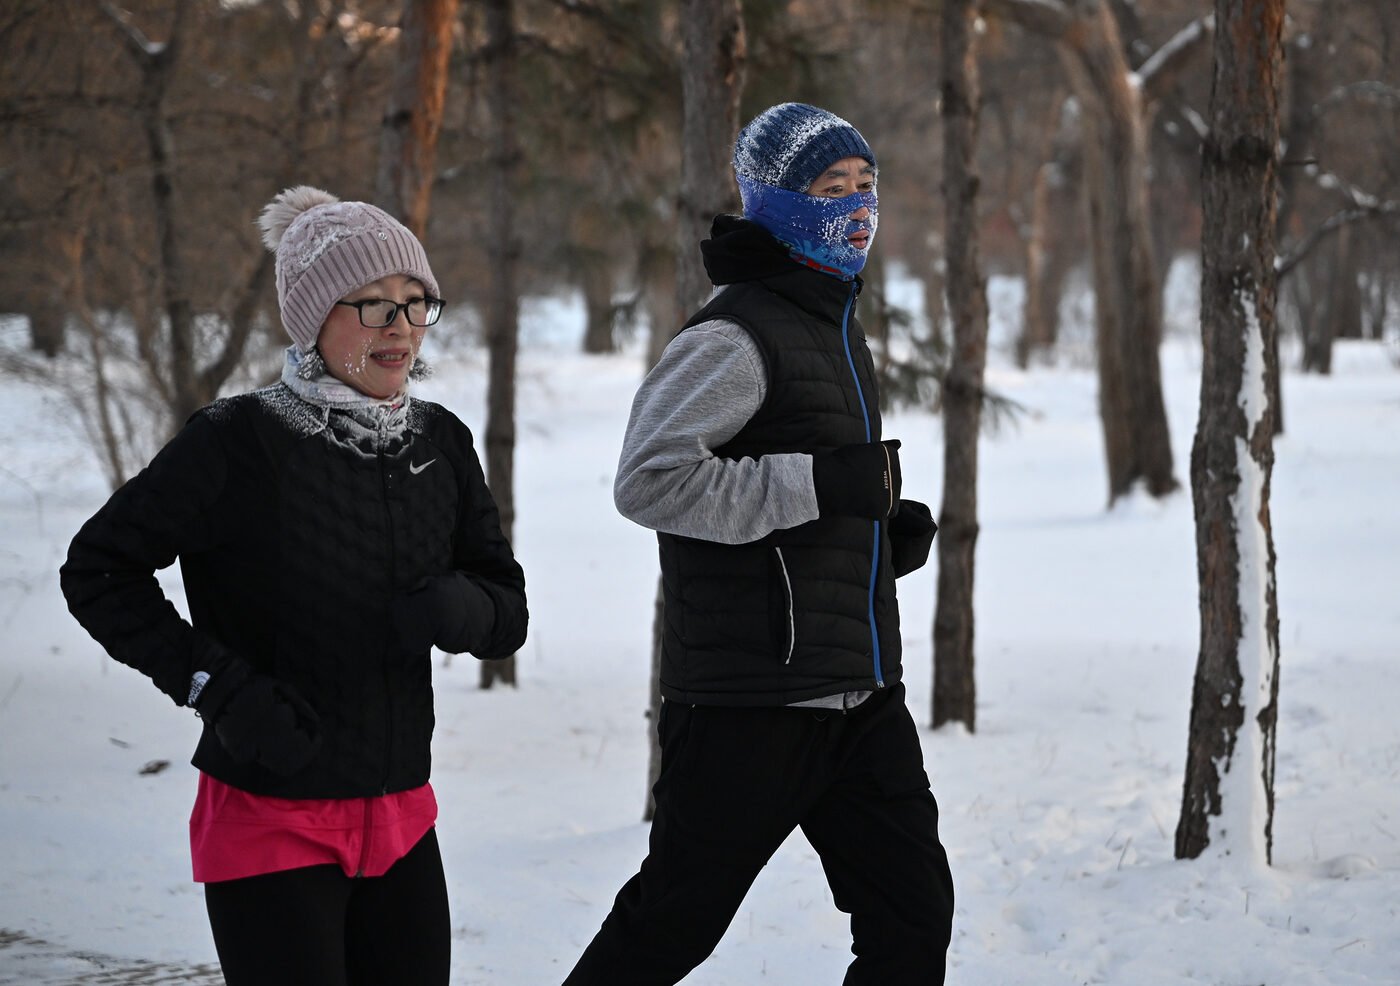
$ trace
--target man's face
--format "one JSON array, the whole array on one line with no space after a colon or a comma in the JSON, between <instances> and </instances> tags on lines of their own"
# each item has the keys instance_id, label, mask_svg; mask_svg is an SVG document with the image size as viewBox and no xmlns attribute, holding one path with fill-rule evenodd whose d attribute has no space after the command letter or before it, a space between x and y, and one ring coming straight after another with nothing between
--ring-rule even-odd
<instances>
[{"instance_id":1,"label":"man's face","mask_svg":"<svg viewBox=\"0 0 1400 986\"><path fill-rule=\"evenodd\" d=\"M806 194L817 197L830 198L841 198L857 192L874 192L876 183L876 168L862 157L854 156L835 161L806 188ZM861 228L848 237L848 242L857 249L863 251L868 247L870 240L870 230ZM871 214L869 209L863 205L848 216L852 221L859 222L868 218Z\"/></svg>"}]
</instances>

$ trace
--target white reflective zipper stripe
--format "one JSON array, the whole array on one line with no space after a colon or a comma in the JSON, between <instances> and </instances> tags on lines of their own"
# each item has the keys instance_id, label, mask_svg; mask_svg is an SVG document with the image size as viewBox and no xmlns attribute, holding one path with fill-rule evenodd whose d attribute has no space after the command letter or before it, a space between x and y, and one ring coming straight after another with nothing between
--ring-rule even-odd
<instances>
[{"instance_id":1,"label":"white reflective zipper stripe","mask_svg":"<svg viewBox=\"0 0 1400 986\"><path fill-rule=\"evenodd\" d=\"M790 663L795 644L795 627L793 607L794 605L792 588L785 562L780 548L775 546L774 550L779 562L786 589L788 632L788 650L784 663Z\"/></svg>"}]
</instances>

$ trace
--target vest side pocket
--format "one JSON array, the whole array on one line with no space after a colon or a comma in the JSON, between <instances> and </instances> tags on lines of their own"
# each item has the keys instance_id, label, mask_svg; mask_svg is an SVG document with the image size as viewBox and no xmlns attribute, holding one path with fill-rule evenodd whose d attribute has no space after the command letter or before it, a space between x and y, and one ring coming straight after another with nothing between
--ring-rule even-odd
<instances>
[{"instance_id":1,"label":"vest side pocket","mask_svg":"<svg viewBox=\"0 0 1400 986\"><path fill-rule=\"evenodd\" d=\"M779 604L774 615L777 651L784 664L790 664L795 646L795 623L792 584L781 548L775 546L772 550L775 561L774 570L779 591L778 598Z\"/></svg>"}]
</instances>

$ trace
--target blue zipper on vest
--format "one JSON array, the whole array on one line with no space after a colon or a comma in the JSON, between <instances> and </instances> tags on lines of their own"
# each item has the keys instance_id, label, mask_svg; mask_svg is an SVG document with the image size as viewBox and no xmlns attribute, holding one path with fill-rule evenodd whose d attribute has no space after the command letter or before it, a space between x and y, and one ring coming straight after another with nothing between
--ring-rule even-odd
<instances>
[{"instance_id":1,"label":"blue zipper on vest","mask_svg":"<svg viewBox=\"0 0 1400 986\"><path fill-rule=\"evenodd\" d=\"M881 521L874 521L871 570L868 586L868 617L873 649L873 669L877 688L884 688L878 632L874 607L878 576L879 554L881 535ZM856 296L856 285L853 281L842 317L842 336L845 353L856 387L864 420L866 442L873 441L869 412L852 353L849 334L850 318Z\"/></svg>"}]
</instances>

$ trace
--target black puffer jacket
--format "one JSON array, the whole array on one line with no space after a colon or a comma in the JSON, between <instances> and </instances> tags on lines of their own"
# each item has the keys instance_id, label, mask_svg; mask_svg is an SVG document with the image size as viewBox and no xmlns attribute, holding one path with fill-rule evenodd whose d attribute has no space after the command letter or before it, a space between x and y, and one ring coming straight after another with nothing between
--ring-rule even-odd
<instances>
[{"instance_id":1,"label":"black puffer jacket","mask_svg":"<svg viewBox=\"0 0 1400 986\"><path fill-rule=\"evenodd\" d=\"M410 789L428 781L433 720L430 650L404 644L395 629L394 604L429 577L463 572L450 602L462 633L438 646L487 658L508 656L523 643L528 619L522 573L504 536L467 427L437 404L412 400L397 427L372 428L350 412L309 404L282 385L216 402L197 414L144 471L122 487L76 535L60 577L72 613L114 658L148 675L176 704L186 704L193 672L209 668L213 653L226 648L258 670L288 683L313 706L321 720L322 744L314 762L290 778L232 762L207 723L193 761L198 768L243 790L283 797L353 797ZM179 558L191 621L187 623L164 596L153 574Z\"/></svg>"},{"instance_id":2,"label":"black puffer jacket","mask_svg":"<svg viewBox=\"0 0 1400 986\"><path fill-rule=\"evenodd\" d=\"M661 533L659 537L664 597L664 624L661 690L668 698L697 704L780 705L856 690L876 689L901 680L899 621L888 531L882 523L840 516L824 517L746 544L729 545ZM800 265L761 226L731 217L719 217L703 249L710 280L724 288L687 323L687 327L718 318L744 326L764 355L767 374L766 402L730 442L714 450L717 456L734 459L790 452L814 453L881 439L881 425L873 362L853 310L860 282L844 282Z\"/></svg>"}]
</instances>

